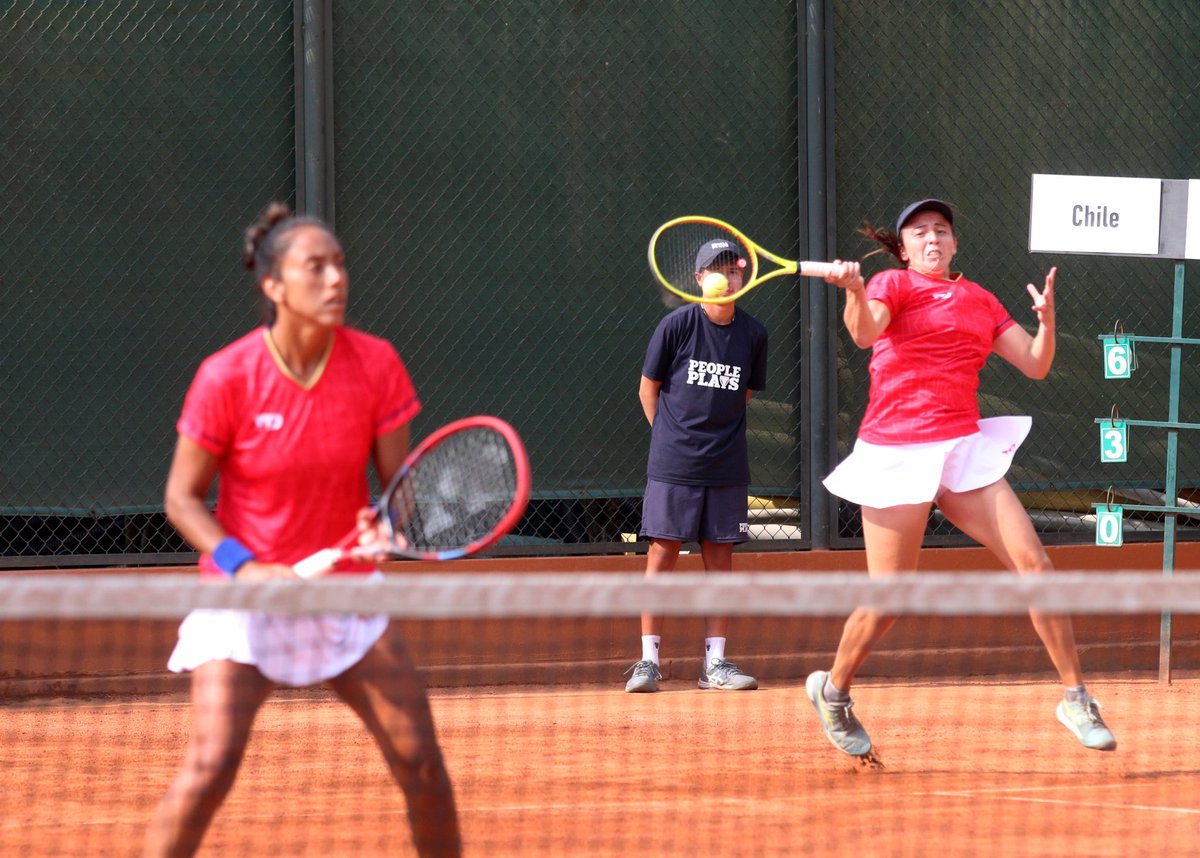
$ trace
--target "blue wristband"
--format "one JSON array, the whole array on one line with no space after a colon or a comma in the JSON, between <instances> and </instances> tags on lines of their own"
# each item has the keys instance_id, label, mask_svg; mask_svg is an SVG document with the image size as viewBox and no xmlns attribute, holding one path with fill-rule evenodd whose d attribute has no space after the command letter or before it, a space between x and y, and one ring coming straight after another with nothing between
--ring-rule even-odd
<instances>
[{"instance_id":1,"label":"blue wristband","mask_svg":"<svg viewBox=\"0 0 1200 858\"><path fill-rule=\"evenodd\" d=\"M256 557L254 553L237 539L231 536L223 539L211 553L211 557L215 565L228 576L232 578L241 566Z\"/></svg>"}]
</instances>

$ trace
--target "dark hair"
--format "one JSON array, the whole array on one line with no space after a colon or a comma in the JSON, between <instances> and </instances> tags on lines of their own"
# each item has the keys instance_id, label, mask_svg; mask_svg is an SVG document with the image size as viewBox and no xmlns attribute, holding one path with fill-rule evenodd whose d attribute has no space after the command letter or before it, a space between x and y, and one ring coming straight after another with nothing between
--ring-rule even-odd
<instances>
[{"instance_id":1,"label":"dark hair","mask_svg":"<svg viewBox=\"0 0 1200 858\"><path fill-rule=\"evenodd\" d=\"M901 255L902 245L900 237L890 229L877 229L868 221L864 221L863 226L858 229L858 233L881 245L880 247L866 254L864 258L886 251L892 255L903 268L907 265Z\"/></svg>"},{"instance_id":2,"label":"dark hair","mask_svg":"<svg viewBox=\"0 0 1200 858\"><path fill-rule=\"evenodd\" d=\"M245 267L254 273L256 288L264 277L277 275L279 260L290 246L292 233L300 226L316 226L329 232L328 226L319 219L307 216L294 215L286 204L278 201L269 204L257 221L244 231L242 261ZM273 303L266 299L259 288L258 292L262 306L262 313L267 324L274 322L275 310Z\"/></svg>"}]
</instances>

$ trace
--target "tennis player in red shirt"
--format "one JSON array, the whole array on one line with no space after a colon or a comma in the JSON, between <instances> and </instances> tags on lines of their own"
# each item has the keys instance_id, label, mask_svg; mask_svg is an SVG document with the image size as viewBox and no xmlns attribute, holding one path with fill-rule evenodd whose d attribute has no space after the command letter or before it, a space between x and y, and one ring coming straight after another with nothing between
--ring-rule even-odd
<instances>
[{"instance_id":1,"label":"tennis player in red shirt","mask_svg":"<svg viewBox=\"0 0 1200 858\"><path fill-rule=\"evenodd\" d=\"M824 480L834 495L861 505L868 572L875 577L915 571L930 509L935 502L948 521L989 549L1009 568L1025 575L1051 571L1052 565L1026 512L1005 478L1014 454L1031 427L1030 417L980 418L977 394L980 371L993 351L1033 380L1047 377L1055 354L1054 269L1049 269L1042 289L1027 285L1039 326L1033 336L1014 321L994 295L950 268L957 246L951 206L938 199L923 199L904 208L891 232L868 226L861 231L895 257L901 267L881 272L865 285L859 263L838 261L827 281L846 290L845 325L857 347L872 348L869 401L852 453ZM852 709L850 688L857 671L897 618L861 607L847 619L831 670L811 673L805 687L830 742L854 757L870 754L871 741ZM1031 613L1033 623L1066 687L1055 716L1088 748L1111 751L1117 744L1084 684L1070 616Z\"/></svg>"},{"instance_id":2,"label":"tennis player in red shirt","mask_svg":"<svg viewBox=\"0 0 1200 858\"><path fill-rule=\"evenodd\" d=\"M220 579L295 578L291 564L338 541L358 520L365 529L370 518L367 466L372 461L382 484L387 483L409 450L409 423L422 407L403 364L390 343L344 326L349 282L341 243L321 221L292 215L284 204L274 203L246 233L243 259L264 296L268 322L204 360L186 396L164 497L168 519L199 552L201 573ZM192 855L234 781L257 710L277 684L299 686L325 681L356 712L373 735L406 799L414 843L421 856L457 856L462 852L455 803L424 687L404 644L384 637L388 617L342 614L275 616L238 611L196 610L184 620L168 667L192 674L193 728L183 767L157 809L144 846L146 856ZM337 571L378 575L370 563L353 563ZM219 477L215 515L206 502L212 482Z\"/></svg>"}]
</instances>

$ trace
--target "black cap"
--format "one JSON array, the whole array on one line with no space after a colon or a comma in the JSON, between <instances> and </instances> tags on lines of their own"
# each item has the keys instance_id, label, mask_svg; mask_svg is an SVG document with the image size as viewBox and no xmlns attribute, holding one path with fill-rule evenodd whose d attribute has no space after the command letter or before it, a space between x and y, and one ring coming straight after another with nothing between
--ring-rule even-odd
<instances>
[{"instance_id":1,"label":"black cap","mask_svg":"<svg viewBox=\"0 0 1200 858\"><path fill-rule=\"evenodd\" d=\"M745 267L745 262L741 246L738 242L728 239L716 239L703 243L697 253L695 263L696 272L712 267L713 262L719 258L726 255L731 259L738 262L740 267Z\"/></svg>"},{"instance_id":2,"label":"black cap","mask_svg":"<svg viewBox=\"0 0 1200 858\"><path fill-rule=\"evenodd\" d=\"M897 219L895 230L898 235L904 224L913 216L922 211L932 210L942 214L951 225L953 225L953 213L951 207L944 201L934 198L928 198L909 204L901 213Z\"/></svg>"}]
</instances>

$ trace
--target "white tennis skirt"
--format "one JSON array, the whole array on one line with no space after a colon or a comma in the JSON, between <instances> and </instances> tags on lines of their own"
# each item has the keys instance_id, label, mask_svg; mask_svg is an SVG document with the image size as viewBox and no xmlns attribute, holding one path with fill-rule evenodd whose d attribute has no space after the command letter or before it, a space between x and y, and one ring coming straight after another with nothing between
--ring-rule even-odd
<instances>
[{"instance_id":1,"label":"white tennis skirt","mask_svg":"<svg viewBox=\"0 0 1200 858\"><path fill-rule=\"evenodd\" d=\"M900 445L878 445L858 440L851 453L823 482L832 494L859 505L879 508L935 501L944 491L963 492L987 486L1003 477L1009 470L1015 453L1030 431L1032 420L1027 416L1008 416L979 420L979 431L968 436L942 441Z\"/></svg>"},{"instance_id":2,"label":"white tennis skirt","mask_svg":"<svg viewBox=\"0 0 1200 858\"><path fill-rule=\"evenodd\" d=\"M174 672L188 672L209 661L224 660L255 666L270 680L289 686L305 686L335 677L359 662L384 633L388 624L387 614L372 615L335 613L321 614L279 615L233 610L198 609L189 613L180 626L177 643L168 661L168 668Z\"/></svg>"}]
</instances>

